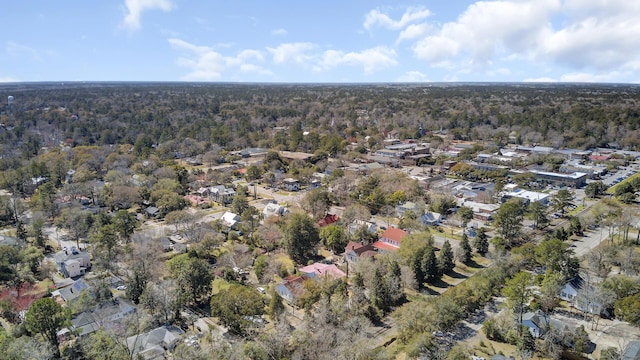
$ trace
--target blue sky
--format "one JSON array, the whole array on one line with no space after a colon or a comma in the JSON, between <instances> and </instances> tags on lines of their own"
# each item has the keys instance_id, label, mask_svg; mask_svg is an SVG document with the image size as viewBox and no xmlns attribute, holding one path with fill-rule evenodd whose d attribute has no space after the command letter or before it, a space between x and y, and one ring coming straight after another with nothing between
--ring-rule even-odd
<instances>
[{"instance_id":1,"label":"blue sky","mask_svg":"<svg viewBox=\"0 0 640 360\"><path fill-rule=\"evenodd\" d=\"M27 81L219 81L242 82L409 82L484 81L607 82L640 83L640 0L524 0L478 1L458 0L390 1L360 0L221 1L171 0L56 1L20 0L3 3L0 13L0 82Z\"/></svg>"}]
</instances>

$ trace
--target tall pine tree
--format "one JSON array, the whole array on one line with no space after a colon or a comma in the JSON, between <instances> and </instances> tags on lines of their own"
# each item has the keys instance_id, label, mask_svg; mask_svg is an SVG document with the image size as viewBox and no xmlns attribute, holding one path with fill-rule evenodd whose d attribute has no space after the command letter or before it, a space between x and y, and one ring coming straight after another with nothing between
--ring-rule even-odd
<instances>
[{"instance_id":1,"label":"tall pine tree","mask_svg":"<svg viewBox=\"0 0 640 360\"><path fill-rule=\"evenodd\" d=\"M424 254L422 261L423 270L426 275L426 282L433 283L437 281L441 278L441 274L437 259L433 248L429 247Z\"/></svg>"},{"instance_id":2,"label":"tall pine tree","mask_svg":"<svg viewBox=\"0 0 640 360\"><path fill-rule=\"evenodd\" d=\"M450 244L447 239L443 245L440 251L438 259L439 267L442 274L448 273L452 271L455 265L454 260L454 255Z\"/></svg>"},{"instance_id":3,"label":"tall pine tree","mask_svg":"<svg viewBox=\"0 0 640 360\"><path fill-rule=\"evenodd\" d=\"M488 237L486 233L486 228L482 227L478 229L474 243L474 246L479 254L483 256L488 252L489 244Z\"/></svg>"},{"instance_id":4,"label":"tall pine tree","mask_svg":"<svg viewBox=\"0 0 640 360\"><path fill-rule=\"evenodd\" d=\"M461 263L466 264L471 260L472 254L472 249L469 243L469 241L468 237L466 233L463 233L462 239L460 245L460 250L458 254L458 259Z\"/></svg>"}]
</instances>

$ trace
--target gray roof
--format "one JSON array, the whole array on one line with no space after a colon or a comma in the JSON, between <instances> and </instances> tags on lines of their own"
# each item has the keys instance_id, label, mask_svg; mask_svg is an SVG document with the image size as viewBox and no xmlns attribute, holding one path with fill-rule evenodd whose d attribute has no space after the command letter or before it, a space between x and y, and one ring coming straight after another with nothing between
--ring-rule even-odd
<instances>
[{"instance_id":1,"label":"gray roof","mask_svg":"<svg viewBox=\"0 0 640 360\"><path fill-rule=\"evenodd\" d=\"M71 301L77 298L81 295L83 291L90 287L81 279L76 281L72 285L58 290L63 299L67 302Z\"/></svg>"},{"instance_id":2,"label":"gray roof","mask_svg":"<svg viewBox=\"0 0 640 360\"><path fill-rule=\"evenodd\" d=\"M0 245L17 245L18 243L16 238L15 237L0 235Z\"/></svg>"},{"instance_id":3,"label":"gray roof","mask_svg":"<svg viewBox=\"0 0 640 360\"><path fill-rule=\"evenodd\" d=\"M528 312L522 315L522 321L524 322L528 320L535 324L538 328L543 329L547 327L548 327L548 322L546 318L542 312L541 311L538 311L534 312Z\"/></svg>"},{"instance_id":4,"label":"gray roof","mask_svg":"<svg viewBox=\"0 0 640 360\"><path fill-rule=\"evenodd\" d=\"M180 329L174 326L162 326L145 333L133 336L127 338L127 347L135 354L140 353L145 358L151 358L163 354L166 348L171 348L184 332Z\"/></svg>"},{"instance_id":5,"label":"gray roof","mask_svg":"<svg viewBox=\"0 0 640 360\"><path fill-rule=\"evenodd\" d=\"M622 357L622 360L639 360L640 358L640 341L634 341L630 342L625 351Z\"/></svg>"},{"instance_id":6,"label":"gray roof","mask_svg":"<svg viewBox=\"0 0 640 360\"><path fill-rule=\"evenodd\" d=\"M83 312L71 321L73 329L75 330L78 336L86 335L96 331L100 328L99 324L91 313L87 312Z\"/></svg>"}]
</instances>

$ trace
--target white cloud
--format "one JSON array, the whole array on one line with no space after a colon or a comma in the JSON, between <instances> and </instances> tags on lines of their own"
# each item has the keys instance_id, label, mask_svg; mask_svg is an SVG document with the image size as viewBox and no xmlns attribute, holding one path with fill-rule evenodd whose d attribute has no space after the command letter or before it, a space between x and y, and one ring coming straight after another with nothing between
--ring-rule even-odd
<instances>
[{"instance_id":1,"label":"white cloud","mask_svg":"<svg viewBox=\"0 0 640 360\"><path fill-rule=\"evenodd\" d=\"M430 81L426 75L418 71L409 71L397 78L397 81L402 82L428 82Z\"/></svg>"},{"instance_id":2,"label":"white cloud","mask_svg":"<svg viewBox=\"0 0 640 360\"><path fill-rule=\"evenodd\" d=\"M283 36L288 34L287 30L282 28L278 28L280 29L275 29L271 31L271 34L277 36Z\"/></svg>"},{"instance_id":3,"label":"white cloud","mask_svg":"<svg viewBox=\"0 0 640 360\"><path fill-rule=\"evenodd\" d=\"M311 52L316 49L316 45L308 42L300 42L298 43L287 43L281 44L275 48L267 47L267 50L272 54L274 63L278 64L289 63L287 62L302 64L308 63L312 60L314 56Z\"/></svg>"},{"instance_id":4,"label":"white cloud","mask_svg":"<svg viewBox=\"0 0 640 360\"><path fill-rule=\"evenodd\" d=\"M171 11L174 7L173 3L169 0L125 0L126 13L122 23L122 26L129 30L134 31L140 29L141 25L141 19L142 13L148 10L161 10L165 12Z\"/></svg>"},{"instance_id":5,"label":"white cloud","mask_svg":"<svg viewBox=\"0 0 640 360\"><path fill-rule=\"evenodd\" d=\"M461 14L457 21L443 24L437 32L420 40L415 44L413 49L416 56L432 64L439 64L444 62L457 60L455 58L462 57L475 66L485 66L499 53L507 52L526 53L540 46L545 37L551 30L549 16L560 8L560 0L504 0L477 2L471 5Z\"/></svg>"},{"instance_id":6,"label":"white cloud","mask_svg":"<svg viewBox=\"0 0 640 360\"><path fill-rule=\"evenodd\" d=\"M418 28L418 24L412 24L402 31L396 42L413 41L412 47L414 56L426 62L433 67L440 67L460 73L461 69L492 76L502 74L491 69L495 66L509 67L509 63L518 63L520 67L536 67L545 68L561 66L568 69L567 75L555 79L561 81L619 81L632 78L634 73L640 71L640 1L611 0L487 0L473 3L453 21L442 24L430 23L431 28ZM377 15L371 18L385 19ZM383 23L382 19L372 23Z\"/></svg>"},{"instance_id":7,"label":"white cloud","mask_svg":"<svg viewBox=\"0 0 640 360\"><path fill-rule=\"evenodd\" d=\"M523 82L538 83L553 83L558 81L550 77L539 77L537 78L528 78L523 80Z\"/></svg>"},{"instance_id":8,"label":"white cloud","mask_svg":"<svg viewBox=\"0 0 640 360\"><path fill-rule=\"evenodd\" d=\"M486 70L486 75L493 77L497 75L500 76L506 76L511 74L511 70L507 68L503 67L502 67L495 69L491 69L487 71Z\"/></svg>"},{"instance_id":9,"label":"white cloud","mask_svg":"<svg viewBox=\"0 0 640 360\"><path fill-rule=\"evenodd\" d=\"M172 38L167 40L174 49L184 52L177 60L177 65L187 68L191 71L181 79L191 81L209 81L218 80L224 77L226 73L236 70L245 73L254 73L262 75L273 75L272 72L257 64L263 61L264 57L263 53L257 50L249 49L243 50L237 53L236 56L225 56L216 51L212 47L195 45L180 39Z\"/></svg>"},{"instance_id":10,"label":"white cloud","mask_svg":"<svg viewBox=\"0 0 640 360\"><path fill-rule=\"evenodd\" d=\"M0 77L0 83L11 82L18 82L19 80L15 78L9 76L7 77Z\"/></svg>"},{"instance_id":11,"label":"white cloud","mask_svg":"<svg viewBox=\"0 0 640 360\"><path fill-rule=\"evenodd\" d=\"M18 57L25 56L35 61L42 61L42 56L41 52L34 48L21 44L12 41L8 41L6 44L5 50L8 55L14 57Z\"/></svg>"},{"instance_id":12,"label":"white cloud","mask_svg":"<svg viewBox=\"0 0 640 360\"><path fill-rule=\"evenodd\" d=\"M618 17L606 18L587 18L558 31L548 37L542 50L544 54L563 64L579 69L590 67L602 70L608 70L624 66L640 59L640 13L634 17L630 16L623 19Z\"/></svg>"},{"instance_id":13,"label":"white cloud","mask_svg":"<svg viewBox=\"0 0 640 360\"><path fill-rule=\"evenodd\" d=\"M424 36L428 33L431 28L430 24L424 23L419 24L413 24L408 26L403 30L400 33L396 42L399 43L405 40L412 40Z\"/></svg>"},{"instance_id":14,"label":"white cloud","mask_svg":"<svg viewBox=\"0 0 640 360\"><path fill-rule=\"evenodd\" d=\"M620 73L615 71L610 73L598 74L589 73L581 72L571 73L565 74L561 76L560 81L565 82L618 82L620 78Z\"/></svg>"},{"instance_id":15,"label":"white cloud","mask_svg":"<svg viewBox=\"0 0 640 360\"><path fill-rule=\"evenodd\" d=\"M427 9L423 7L417 7L415 8L408 8L402 16L400 20L394 20L389 16L378 9L374 9L365 15L365 19L363 27L368 30L377 25L392 30L399 30L412 23L426 18L430 16L431 12Z\"/></svg>"},{"instance_id":16,"label":"white cloud","mask_svg":"<svg viewBox=\"0 0 640 360\"><path fill-rule=\"evenodd\" d=\"M353 66L362 66L365 73L370 73L380 69L397 65L397 55L394 49L380 46L373 48L367 49L360 52L350 52L346 53L342 51L334 50L326 50L323 54L320 66L324 69L328 69L336 67L343 64Z\"/></svg>"}]
</instances>

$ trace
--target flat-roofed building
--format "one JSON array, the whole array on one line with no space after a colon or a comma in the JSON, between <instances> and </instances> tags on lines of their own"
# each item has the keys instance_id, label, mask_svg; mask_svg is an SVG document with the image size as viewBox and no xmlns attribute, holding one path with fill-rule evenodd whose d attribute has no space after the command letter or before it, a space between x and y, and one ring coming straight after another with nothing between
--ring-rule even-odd
<instances>
[{"instance_id":1,"label":"flat-roofed building","mask_svg":"<svg viewBox=\"0 0 640 360\"><path fill-rule=\"evenodd\" d=\"M577 188L579 188L585 185L588 174L583 172L575 172L567 174L559 173L548 172L535 170L530 170L530 172L536 175L537 180L562 186L571 186Z\"/></svg>"},{"instance_id":2,"label":"flat-roofed building","mask_svg":"<svg viewBox=\"0 0 640 360\"><path fill-rule=\"evenodd\" d=\"M547 205L551 196L552 195L544 193L531 191L520 189L515 189L515 190L508 192L503 195L503 199L506 200L513 198L517 198L523 200L527 204L534 202L538 202Z\"/></svg>"}]
</instances>

